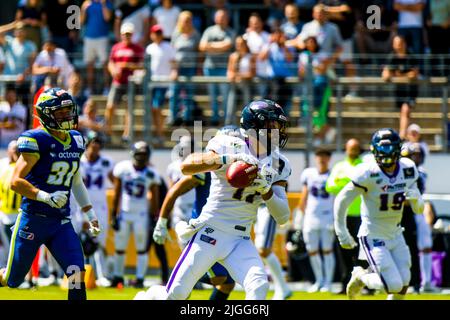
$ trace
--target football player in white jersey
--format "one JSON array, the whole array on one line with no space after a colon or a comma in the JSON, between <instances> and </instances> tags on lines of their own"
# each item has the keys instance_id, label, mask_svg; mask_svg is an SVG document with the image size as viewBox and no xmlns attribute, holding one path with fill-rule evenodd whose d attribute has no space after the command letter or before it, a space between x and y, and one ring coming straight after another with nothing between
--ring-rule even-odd
<instances>
[{"instance_id":1,"label":"football player in white jersey","mask_svg":"<svg viewBox=\"0 0 450 320\"><path fill-rule=\"evenodd\" d=\"M369 288L387 292L389 300L397 300L404 299L410 280L411 254L402 234L403 230L400 224L405 200L409 203L413 211L417 214L423 214L424 203L417 185L418 171L413 161L407 158L400 158L401 142L399 135L393 129L383 128L375 132L371 141L371 149L377 162L358 165L351 180L337 196L334 205L335 229L340 245L345 249L350 249L356 246L356 242L347 230L345 217L348 205L358 196L362 196L361 213L362 222L359 230L358 235L364 254L370 265L369 271L358 266L353 269L351 279L347 286L347 294L350 299L355 299L365 285Z\"/></svg>"},{"instance_id":2,"label":"football player in white jersey","mask_svg":"<svg viewBox=\"0 0 450 320\"><path fill-rule=\"evenodd\" d=\"M419 252L421 279L421 285L420 292L437 292L441 290L432 285L431 281L432 275L432 255L431 257L433 243L432 238L432 227L426 222L425 214L430 210L424 210L424 214L415 214L414 216L416 224L417 244ZM427 174L422 164L426 153L419 142L407 142L403 144L401 155L409 158L414 161L418 169L419 175L418 186L421 193L424 194L427 178ZM428 201L425 203L425 207L430 205Z\"/></svg>"},{"instance_id":3,"label":"football player in white jersey","mask_svg":"<svg viewBox=\"0 0 450 320\"><path fill-rule=\"evenodd\" d=\"M335 266L335 259L333 249L334 240L335 238L333 220L333 207L334 197L325 190L326 183L330 174L329 167L331 152L324 149L319 149L315 151L315 157L316 167L306 168L303 172L300 179L303 186L300 204L300 209L304 215L302 232L311 265L315 278L315 283L309 288L308 292L331 292L331 288ZM322 255L322 259L319 250L321 247Z\"/></svg>"},{"instance_id":4,"label":"football player in white jersey","mask_svg":"<svg viewBox=\"0 0 450 320\"><path fill-rule=\"evenodd\" d=\"M148 261L147 241L149 234L149 220L151 215L157 215L159 208L159 194L160 176L149 166L149 162L151 151L147 143L143 141L139 141L134 144L131 152L132 160L124 160L115 165L113 172L114 178L114 195L112 211L112 226L115 231L115 248L116 252L115 259L114 277L111 285L115 287L120 283L124 282L125 253L131 232L133 232L137 251L136 281L134 286L142 289L147 269Z\"/></svg>"},{"instance_id":5,"label":"football player in white jersey","mask_svg":"<svg viewBox=\"0 0 450 320\"><path fill-rule=\"evenodd\" d=\"M172 156L176 158L167 168L167 174L169 178L169 189L177 182L184 177L181 171L181 164L184 159L190 154L193 149L193 140L188 136L184 136L180 138L180 142L175 146ZM191 214L193 206L195 199L195 190L190 190L177 198L173 207L172 220L172 225L176 225L179 221L183 221L187 222L191 218Z\"/></svg>"},{"instance_id":6,"label":"football player in white jersey","mask_svg":"<svg viewBox=\"0 0 450 320\"><path fill-rule=\"evenodd\" d=\"M106 245L108 221L108 211L106 191L113 179L112 171L114 165L112 160L100 153L103 146L103 140L96 134L87 137L86 150L80 161L80 168L83 180L88 191L94 208L97 214L100 226L105 232L100 233L98 237L99 248L94 254L94 258L98 283L100 286L109 286L110 284L106 277L106 264L105 257L107 253L106 249Z\"/></svg>"},{"instance_id":7,"label":"football player in white jersey","mask_svg":"<svg viewBox=\"0 0 450 320\"><path fill-rule=\"evenodd\" d=\"M241 117L241 128L245 139L225 135L217 136L210 140L204 152L191 154L182 164L182 174L190 175L202 172L211 172L211 183L210 194L200 216L196 219L191 219L188 224L178 223L176 230L179 237L183 239L190 239L179 259L166 286L153 286L147 292L147 299L159 299L182 300L188 297L195 284L214 263L219 262L228 270L233 279L243 287L246 293L246 299L265 299L269 285L263 263L250 237L251 227L256 218L258 206L265 202L271 214L280 225L288 221L290 213L286 192L287 180L291 172L289 162L278 150L287 143L286 125L288 120L282 108L271 100L258 100L250 103L244 107ZM243 189L234 188L226 181L226 171L230 164L239 160L256 165L260 168L259 176L251 186Z\"/></svg>"}]
</instances>

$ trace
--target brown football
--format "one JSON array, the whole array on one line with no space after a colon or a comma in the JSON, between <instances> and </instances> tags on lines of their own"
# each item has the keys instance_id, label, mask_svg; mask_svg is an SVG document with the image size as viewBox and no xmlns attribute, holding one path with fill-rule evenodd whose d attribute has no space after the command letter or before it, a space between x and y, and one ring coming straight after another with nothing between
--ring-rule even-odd
<instances>
[{"instance_id":1,"label":"brown football","mask_svg":"<svg viewBox=\"0 0 450 320\"><path fill-rule=\"evenodd\" d=\"M258 168L256 165L249 164L245 162L241 161L236 161L229 166L226 173L227 180L232 187L239 188L245 188L251 185L257 176Z\"/></svg>"}]
</instances>

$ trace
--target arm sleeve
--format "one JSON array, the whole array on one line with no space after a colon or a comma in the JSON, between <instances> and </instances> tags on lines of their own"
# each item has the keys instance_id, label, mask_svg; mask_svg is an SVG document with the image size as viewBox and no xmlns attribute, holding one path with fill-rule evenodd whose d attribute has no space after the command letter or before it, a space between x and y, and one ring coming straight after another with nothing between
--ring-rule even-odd
<instances>
[{"instance_id":1,"label":"arm sleeve","mask_svg":"<svg viewBox=\"0 0 450 320\"><path fill-rule=\"evenodd\" d=\"M415 177L417 177L416 181L408 188L411 190L415 190L420 196L416 199L412 199L408 200L414 213L418 214L422 214L424 210L424 201L419 188L418 185L420 177L419 173L416 167L414 167L415 175Z\"/></svg>"},{"instance_id":2,"label":"arm sleeve","mask_svg":"<svg viewBox=\"0 0 450 320\"><path fill-rule=\"evenodd\" d=\"M277 223L281 225L286 223L289 219L290 215L290 211L287 197L286 192L284 187L277 185L272 186L273 194L271 198L265 201L265 202L270 213L273 217Z\"/></svg>"},{"instance_id":3,"label":"arm sleeve","mask_svg":"<svg viewBox=\"0 0 450 320\"><path fill-rule=\"evenodd\" d=\"M83 182L80 171L79 169L74 176L73 178L72 187L72 191L75 198L80 207L81 208L82 208L88 205L91 205L91 202L89 198L88 192Z\"/></svg>"},{"instance_id":4,"label":"arm sleeve","mask_svg":"<svg viewBox=\"0 0 450 320\"><path fill-rule=\"evenodd\" d=\"M356 197L360 196L364 192L362 188L356 187L354 183L348 183L339 193L335 199L334 204L334 224L336 233L338 234L347 229L346 220L346 215L347 209Z\"/></svg>"}]
</instances>

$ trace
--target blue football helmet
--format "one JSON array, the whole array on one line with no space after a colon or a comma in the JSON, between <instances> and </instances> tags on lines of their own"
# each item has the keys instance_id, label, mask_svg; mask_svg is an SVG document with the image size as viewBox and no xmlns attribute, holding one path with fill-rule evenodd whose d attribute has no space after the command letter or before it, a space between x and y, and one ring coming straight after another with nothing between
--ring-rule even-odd
<instances>
[{"instance_id":1,"label":"blue football helmet","mask_svg":"<svg viewBox=\"0 0 450 320\"><path fill-rule=\"evenodd\" d=\"M252 101L243 108L240 121L240 126L244 131L243 135L246 137L245 131L252 129L255 130L259 138L263 133L262 129L266 129L269 134L271 129L272 129L271 122L277 122L279 125L279 147L282 148L286 145L288 138L287 130L288 124L288 119L282 107L274 101L266 99Z\"/></svg>"},{"instance_id":2,"label":"blue football helmet","mask_svg":"<svg viewBox=\"0 0 450 320\"><path fill-rule=\"evenodd\" d=\"M78 119L77 104L73 98L65 89L57 88L50 88L41 93L35 105L37 116L42 126L47 129L62 131L66 131L75 129L78 123ZM68 110L65 114L60 110Z\"/></svg>"},{"instance_id":3,"label":"blue football helmet","mask_svg":"<svg viewBox=\"0 0 450 320\"><path fill-rule=\"evenodd\" d=\"M131 154L133 161L134 165L138 167L144 167L148 164L151 154L151 149L147 142L143 141L137 141L139 142L134 143L131 150Z\"/></svg>"},{"instance_id":4,"label":"blue football helmet","mask_svg":"<svg viewBox=\"0 0 450 320\"><path fill-rule=\"evenodd\" d=\"M373 135L371 141L370 149L374 156L377 163L380 167L388 168L397 163L400 157L402 144L400 137L396 131L390 128L384 128L376 131Z\"/></svg>"}]
</instances>

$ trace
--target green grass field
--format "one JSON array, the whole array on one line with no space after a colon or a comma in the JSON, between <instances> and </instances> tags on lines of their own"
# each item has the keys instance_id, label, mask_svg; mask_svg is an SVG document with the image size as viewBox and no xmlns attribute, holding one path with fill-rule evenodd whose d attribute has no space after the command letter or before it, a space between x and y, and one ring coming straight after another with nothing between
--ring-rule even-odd
<instances>
[{"instance_id":1,"label":"green grass field","mask_svg":"<svg viewBox=\"0 0 450 320\"><path fill-rule=\"evenodd\" d=\"M0 288L0 300L65 300L67 297L67 291L54 286L42 287L33 290ZM113 288L97 288L88 291L87 295L89 300L132 300L135 295L139 290L132 288L117 289ZM313 294L297 291L289 300L346 300L346 296L328 293L315 293ZM406 296L408 300L450 300L450 295L422 294L410 294ZM212 290L194 290L190 298L192 300L207 300ZM233 291L229 300L244 300L245 296L244 292L240 291ZM372 296L361 296L360 299L369 300L382 300L386 298L386 295L380 294ZM268 299L272 297L273 292L269 292Z\"/></svg>"}]
</instances>

